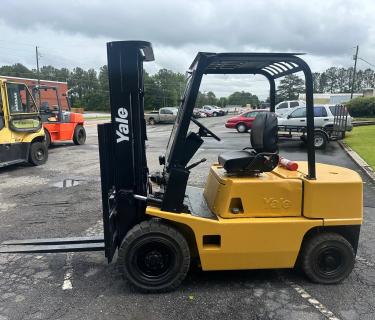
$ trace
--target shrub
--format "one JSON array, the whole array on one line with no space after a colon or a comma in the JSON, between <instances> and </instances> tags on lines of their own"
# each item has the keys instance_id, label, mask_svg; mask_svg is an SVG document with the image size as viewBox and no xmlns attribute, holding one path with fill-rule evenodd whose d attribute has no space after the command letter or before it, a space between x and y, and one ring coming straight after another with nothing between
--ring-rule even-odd
<instances>
[{"instance_id":1,"label":"shrub","mask_svg":"<svg viewBox=\"0 0 375 320\"><path fill-rule=\"evenodd\" d=\"M350 115L354 117L375 117L375 97L357 97L348 102L346 105L348 108Z\"/></svg>"}]
</instances>

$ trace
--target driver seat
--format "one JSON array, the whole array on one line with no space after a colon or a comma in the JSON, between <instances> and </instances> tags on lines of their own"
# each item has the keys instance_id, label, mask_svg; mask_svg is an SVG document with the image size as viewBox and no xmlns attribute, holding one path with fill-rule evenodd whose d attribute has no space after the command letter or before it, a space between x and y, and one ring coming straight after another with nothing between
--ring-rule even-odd
<instances>
[{"instance_id":1,"label":"driver seat","mask_svg":"<svg viewBox=\"0 0 375 320\"><path fill-rule=\"evenodd\" d=\"M277 116L271 112L259 112L252 124L250 139L252 148L246 148L243 150L229 152L219 155L218 160L219 164L229 173L246 173L253 174L272 171L278 164L279 160L277 144L277 131L278 133Z\"/></svg>"}]
</instances>

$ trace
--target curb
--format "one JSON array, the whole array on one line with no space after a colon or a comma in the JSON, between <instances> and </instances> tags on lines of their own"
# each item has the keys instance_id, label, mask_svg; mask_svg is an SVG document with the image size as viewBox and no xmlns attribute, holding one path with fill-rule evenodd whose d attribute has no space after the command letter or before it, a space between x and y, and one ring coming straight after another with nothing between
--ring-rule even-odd
<instances>
[{"instance_id":1,"label":"curb","mask_svg":"<svg viewBox=\"0 0 375 320\"><path fill-rule=\"evenodd\" d=\"M352 123L353 127L362 126L364 126L375 125L375 121L353 121Z\"/></svg>"},{"instance_id":2,"label":"curb","mask_svg":"<svg viewBox=\"0 0 375 320\"><path fill-rule=\"evenodd\" d=\"M354 162L367 174L370 179L372 179L375 183L375 172L369 164L352 149L346 144L344 142L340 141L338 141L339 144Z\"/></svg>"}]
</instances>

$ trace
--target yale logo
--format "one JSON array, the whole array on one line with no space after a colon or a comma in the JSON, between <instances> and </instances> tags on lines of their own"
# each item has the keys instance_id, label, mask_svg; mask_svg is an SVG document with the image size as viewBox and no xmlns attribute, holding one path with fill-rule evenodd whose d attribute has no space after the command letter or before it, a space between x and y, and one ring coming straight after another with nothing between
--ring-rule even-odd
<instances>
[{"instance_id":1,"label":"yale logo","mask_svg":"<svg viewBox=\"0 0 375 320\"><path fill-rule=\"evenodd\" d=\"M125 141L129 141L129 132L128 115L128 111L124 108L119 108L118 111L118 117L115 118L116 124L118 124L118 126L116 132L117 138L116 142L119 143Z\"/></svg>"},{"instance_id":2,"label":"yale logo","mask_svg":"<svg viewBox=\"0 0 375 320\"><path fill-rule=\"evenodd\" d=\"M266 209L287 209L291 207L291 201L283 198L282 197L277 199L278 198L269 197L271 198L264 198L264 201Z\"/></svg>"}]
</instances>

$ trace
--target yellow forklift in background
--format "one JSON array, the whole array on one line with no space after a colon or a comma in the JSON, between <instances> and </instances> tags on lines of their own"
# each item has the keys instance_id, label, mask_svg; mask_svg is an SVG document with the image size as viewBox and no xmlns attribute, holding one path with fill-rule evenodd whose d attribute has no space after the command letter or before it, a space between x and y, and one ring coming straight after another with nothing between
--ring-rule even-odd
<instances>
[{"instance_id":1,"label":"yellow forklift in background","mask_svg":"<svg viewBox=\"0 0 375 320\"><path fill-rule=\"evenodd\" d=\"M33 98L30 92L25 84L15 83L0 79L0 89L1 93L0 102L0 167L2 167L23 162L28 162L33 165L42 165L48 160L48 150L45 144L45 135L39 111Z\"/></svg>"},{"instance_id":2,"label":"yellow forklift in background","mask_svg":"<svg viewBox=\"0 0 375 320\"><path fill-rule=\"evenodd\" d=\"M293 268L299 263L307 276L315 283L334 284L344 280L351 272L354 266L362 220L362 180L356 172L342 167L315 162L313 84L310 68L296 53L198 53L189 70L186 89L164 154L159 157L159 163L163 167L161 173L149 174L146 153L146 125L144 119L144 78L143 62L154 60L151 44L143 41L122 41L107 43L109 81L111 108L111 123L99 124L98 129L102 195L104 237L24 240L15 240L2 243L0 252L18 252L31 253L103 250L110 263L118 249L118 269L131 285L144 292L160 292L172 290L179 286L194 263L205 271L222 270ZM220 138L192 116L202 78L206 74L259 74L268 78L270 86L270 112L259 113L253 123L250 139L243 149L219 154L217 162L211 165L205 188L187 187L190 171L207 159L191 161L207 137ZM279 166L279 156L277 144L277 118L275 114L275 79L301 71L305 75L307 120L307 161L298 162L299 170L291 171Z\"/></svg>"}]
</instances>

